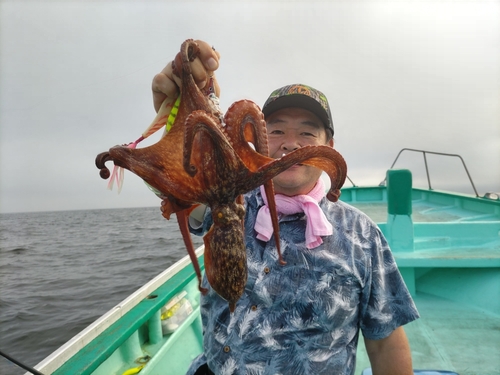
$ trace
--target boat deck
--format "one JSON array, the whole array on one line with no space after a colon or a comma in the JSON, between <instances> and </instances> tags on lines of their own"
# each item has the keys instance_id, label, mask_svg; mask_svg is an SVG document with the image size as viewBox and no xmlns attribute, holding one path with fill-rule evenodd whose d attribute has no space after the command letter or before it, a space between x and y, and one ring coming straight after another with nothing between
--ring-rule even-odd
<instances>
[{"instance_id":1,"label":"boat deck","mask_svg":"<svg viewBox=\"0 0 500 375\"><path fill-rule=\"evenodd\" d=\"M413 243L410 248L400 249L396 246L391 246L399 267L500 267L500 202L497 204L473 197L453 197L439 192L414 190L413 194L411 218L407 218L409 234ZM388 219L387 191L376 188L347 189L347 199L342 198L348 203L363 211L380 227L382 231L391 242L387 223Z\"/></svg>"},{"instance_id":2,"label":"boat deck","mask_svg":"<svg viewBox=\"0 0 500 375\"><path fill-rule=\"evenodd\" d=\"M486 374L491 375L500 374L500 316L472 306L456 302L424 293L418 293L414 298L419 310L421 318L405 326L405 330L411 346L414 369L441 370L455 371L461 375L469 375ZM363 369L370 367L363 340L359 341L356 374L360 374Z\"/></svg>"},{"instance_id":3,"label":"boat deck","mask_svg":"<svg viewBox=\"0 0 500 375\"><path fill-rule=\"evenodd\" d=\"M413 202L413 212L412 217L414 222L428 223L429 222L457 222L467 220L478 216L470 213L470 212L457 209L453 207L444 208L444 207L438 204L432 204L425 201L417 202ZM365 213L374 221L378 223L386 222L387 218L387 202L372 202L370 203L356 203L355 206Z\"/></svg>"},{"instance_id":4,"label":"boat deck","mask_svg":"<svg viewBox=\"0 0 500 375\"><path fill-rule=\"evenodd\" d=\"M499 215L494 213L482 213L469 210L453 205L444 205L439 203L435 203L424 200L414 200L412 203L413 212L412 213L412 219L414 223L443 223L447 222L451 223L485 221L496 220L500 220ZM371 219L377 223L382 223L387 221L387 202L356 202L350 203L368 215Z\"/></svg>"},{"instance_id":5,"label":"boat deck","mask_svg":"<svg viewBox=\"0 0 500 375\"><path fill-rule=\"evenodd\" d=\"M409 195L411 204L408 213L388 215L387 192L386 187L356 188L342 189L342 200L366 212L386 235L401 273L422 317L404 327L409 339L414 369L454 371L461 375L500 375L500 235L500 202L480 198L413 189ZM187 255L113 309L39 365L39 369L54 375L77 373L84 375L99 375L137 373L147 375L165 373L184 373L194 357L202 351L202 328L199 313L199 295L194 270ZM186 291L194 311L173 333L163 334L161 309L180 291ZM356 375L370 367L363 340L359 342ZM198 255L203 268L203 249L199 248Z\"/></svg>"},{"instance_id":6,"label":"boat deck","mask_svg":"<svg viewBox=\"0 0 500 375\"><path fill-rule=\"evenodd\" d=\"M452 195L443 192L415 189L410 192L411 210L405 215L388 215L388 193L385 187L349 188L342 191L341 199L363 211L378 225L389 241L393 254L422 317L404 327L411 346L414 369L455 371L461 375L489 374L500 374L500 202L470 196ZM370 367L363 340L359 342L356 374L360 374L363 369ZM397 236L404 230L409 242L405 245ZM390 228L392 220L399 220L399 226ZM391 243L391 228L396 235Z\"/></svg>"}]
</instances>

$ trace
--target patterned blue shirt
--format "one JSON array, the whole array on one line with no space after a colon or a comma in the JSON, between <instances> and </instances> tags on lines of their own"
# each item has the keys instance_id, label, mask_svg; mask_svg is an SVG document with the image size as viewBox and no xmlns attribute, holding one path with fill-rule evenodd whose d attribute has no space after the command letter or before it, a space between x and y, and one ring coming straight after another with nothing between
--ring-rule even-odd
<instances>
[{"instance_id":1,"label":"patterned blue shirt","mask_svg":"<svg viewBox=\"0 0 500 375\"><path fill-rule=\"evenodd\" d=\"M280 265L273 237L268 243L257 239L253 228L258 210L264 204L258 189L246 195L246 214L245 227L248 263L248 280L244 294L237 303L233 315L229 312L228 303L211 290L201 298L201 312L204 331L204 353L193 362L187 374L193 374L200 365L207 363L211 370L217 375L242 374L301 374L354 374L359 329L367 339L381 339L387 337L394 329L418 318L418 312L403 281L387 243L379 229L364 213L342 202L333 203L324 198L319 204L333 227L333 234L323 238L323 244L311 250L305 247L305 230L306 222L304 213L280 217L280 237L282 252L287 265ZM208 218L198 234L205 232L212 223ZM203 286L210 287L205 277Z\"/></svg>"}]
</instances>

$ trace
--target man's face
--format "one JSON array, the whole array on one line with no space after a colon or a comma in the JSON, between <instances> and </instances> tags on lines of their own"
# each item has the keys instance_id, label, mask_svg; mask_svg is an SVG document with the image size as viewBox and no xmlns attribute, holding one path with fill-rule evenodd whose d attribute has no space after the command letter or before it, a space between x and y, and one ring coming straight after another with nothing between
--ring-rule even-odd
<instances>
[{"instance_id":1,"label":"man's face","mask_svg":"<svg viewBox=\"0 0 500 375\"><path fill-rule=\"evenodd\" d=\"M269 143L269 153L271 158L279 158L301 147L309 145L328 145L333 148L333 139L328 140L327 133L322 121L316 115L309 111L301 108L290 107L279 110L267 117L267 127ZM315 185L322 172L319 168L303 165L295 165L280 174L273 179L275 192L290 196L301 194L307 194Z\"/></svg>"}]
</instances>

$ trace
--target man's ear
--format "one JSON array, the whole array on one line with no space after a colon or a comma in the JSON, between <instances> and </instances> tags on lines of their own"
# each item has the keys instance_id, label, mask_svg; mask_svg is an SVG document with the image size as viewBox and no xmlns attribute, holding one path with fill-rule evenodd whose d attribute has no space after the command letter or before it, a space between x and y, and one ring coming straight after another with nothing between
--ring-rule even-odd
<instances>
[{"instance_id":1,"label":"man's ear","mask_svg":"<svg viewBox=\"0 0 500 375\"><path fill-rule=\"evenodd\" d=\"M328 145L333 148L334 146L334 139L332 138L328 141Z\"/></svg>"}]
</instances>

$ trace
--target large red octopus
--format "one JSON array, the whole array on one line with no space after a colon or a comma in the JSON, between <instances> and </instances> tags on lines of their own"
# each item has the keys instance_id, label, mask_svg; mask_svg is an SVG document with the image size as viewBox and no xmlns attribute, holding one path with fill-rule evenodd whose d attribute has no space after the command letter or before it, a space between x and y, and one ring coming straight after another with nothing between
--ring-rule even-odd
<instances>
[{"instance_id":1,"label":"large red octopus","mask_svg":"<svg viewBox=\"0 0 500 375\"><path fill-rule=\"evenodd\" d=\"M272 178L294 165L300 163L315 166L325 171L331 179L331 187L327 195L328 200L336 201L346 177L346 163L340 154L329 146L308 146L300 148L278 159L269 158L266 125L262 112L256 104L247 100L238 101L229 108L222 124L216 109L204 93L197 87L191 73L190 64L199 54L198 45L191 38L183 43L174 63L174 73L182 79L180 106L173 127L157 144L141 149L132 149L125 146L116 146L97 156L96 163L104 179L110 176L104 162L111 160L118 166L128 169L159 191L164 201L163 215L168 218L171 213L176 213L183 238L197 275L201 292L207 292L201 286L201 273L188 230L187 218L194 205L203 204L211 208L213 225L204 237L206 274L211 287L229 303L230 311L234 311L236 303L243 293L247 279L247 268L243 221L245 214L242 195L264 184L272 217L275 239L280 261L284 263L280 254L278 225ZM253 143L255 150L248 143Z\"/></svg>"}]
</instances>

